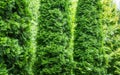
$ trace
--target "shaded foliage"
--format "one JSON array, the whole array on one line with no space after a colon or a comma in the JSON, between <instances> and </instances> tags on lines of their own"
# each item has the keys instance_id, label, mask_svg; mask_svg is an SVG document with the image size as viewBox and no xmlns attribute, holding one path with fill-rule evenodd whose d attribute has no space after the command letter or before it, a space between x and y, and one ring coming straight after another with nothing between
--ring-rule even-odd
<instances>
[{"instance_id":1,"label":"shaded foliage","mask_svg":"<svg viewBox=\"0 0 120 75\"><path fill-rule=\"evenodd\" d=\"M102 7L100 0L95 1L93 0L78 0L78 3L76 15L76 21L77 25L75 29L75 39L74 44L75 42L74 51L74 59L77 63L76 68L74 72L75 72L75 75L80 75L78 74L85 75L103 75L105 74L103 58L103 40L102 27L101 16L102 12L101 12L102 10L101 5Z\"/></svg>"},{"instance_id":2,"label":"shaded foliage","mask_svg":"<svg viewBox=\"0 0 120 75\"><path fill-rule=\"evenodd\" d=\"M30 23L31 17L29 11L29 7L28 4L30 3L25 0L8 0L10 1L2 0L4 1L0 1L0 58L3 62L4 63L0 63L0 65L5 64L2 66L6 65L6 70L7 68L8 75L15 74L14 75L20 74L23 75L29 74L31 72L28 70L29 66L28 65L30 58L31 60L30 55L30 37L31 39L30 34L31 36L30 31ZM7 74L1 74L3 75L7 75ZM0 71L1 73L2 71L2 70Z\"/></svg>"},{"instance_id":3,"label":"shaded foliage","mask_svg":"<svg viewBox=\"0 0 120 75\"><path fill-rule=\"evenodd\" d=\"M70 32L70 28L68 22L69 24L68 19L69 21L68 16L69 12L68 8L69 4L69 0L41 0L40 5L40 13L38 29L37 40L37 60L35 66L36 64L36 75L67 75L73 73L71 72L72 64L74 62L70 61L69 48Z\"/></svg>"}]
</instances>

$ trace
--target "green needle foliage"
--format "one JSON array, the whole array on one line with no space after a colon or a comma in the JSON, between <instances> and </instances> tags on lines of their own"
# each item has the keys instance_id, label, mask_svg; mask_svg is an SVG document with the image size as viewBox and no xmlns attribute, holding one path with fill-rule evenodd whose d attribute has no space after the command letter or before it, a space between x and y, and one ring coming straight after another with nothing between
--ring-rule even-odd
<instances>
[{"instance_id":1,"label":"green needle foliage","mask_svg":"<svg viewBox=\"0 0 120 75\"><path fill-rule=\"evenodd\" d=\"M1 60L0 63L0 75L8 75L6 67L3 62L2 64L2 61L4 60ZM1 58L1 57L0 56L0 58Z\"/></svg>"},{"instance_id":2,"label":"green needle foliage","mask_svg":"<svg viewBox=\"0 0 120 75\"><path fill-rule=\"evenodd\" d=\"M103 22L104 28L103 26L104 30L104 49L106 53L106 55L108 60L106 65L107 67L107 73L111 75L119 75L120 73L120 64L119 66L120 62L120 48L119 50L120 46L120 25L118 23L119 15L119 11L118 13L115 6L112 2L112 0L104 0L103 3Z\"/></svg>"},{"instance_id":3,"label":"green needle foliage","mask_svg":"<svg viewBox=\"0 0 120 75\"><path fill-rule=\"evenodd\" d=\"M32 53L31 55L30 51L31 53L30 47L31 43L30 28L31 15L29 11L29 1L25 0L4 0L0 1L0 61L3 61L1 62L0 63L0 74L3 75L7 75L7 71L8 73L8 75L29 75L31 74L31 70L30 72L29 67Z\"/></svg>"},{"instance_id":4,"label":"green needle foliage","mask_svg":"<svg viewBox=\"0 0 120 75\"><path fill-rule=\"evenodd\" d=\"M74 69L75 75L103 75L105 74L103 58L103 38L102 29L101 14L102 10L101 5L102 7L100 0L94 1L96 0L78 0L78 3L76 15L76 23L77 25L75 29L75 33L74 50L74 59L77 63L75 70Z\"/></svg>"},{"instance_id":5,"label":"green needle foliage","mask_svg":"<svg viewBox=\"0 0 120 75\"><path fill-rule=\"evenodd\" d=\"M38 27L37 29L38 21L39 13L40 1L41 0L30 0L29 6L30 12L32 16L30 17L32 18L31 21L31 25L30 29L31 33L31 42L30 49L31 47L30 53L31 59L29 61L29 69L27 70L31 71L30 75L34 75L34 73L32 73L35 67L34 66L36 58L36 46L37 48L36 43L37 43L36 39Z\"/></svg>"},{"instance_id":6,"label":"green needle foliage","mask_svg":"<svg viewBox=\"0 0 120 75\"><path fill-rule=\"evenodd\" d=\"M108 75L120 75L120 11L115 10L115 6L112 2L112 0L0 0L0 75Z\"/></svg>"},{"instance_id":7,"label":"green needle foliage","mask_svg":"<svg viewBox=\"0 0 120 75\"><path fill-rule=\"evenodd\" d=\"M36 66L35 75L71 75L72 73L73 62L71 60L71 53L68 53L72 50L69 47L70 37L71 33L70 35L69 17L68 19L69 11L68 7L69 5L69 0L41 0L40 5L40 13L38 29L37 40L37 53L36 51L37 56L37 60L35 64Z\"/></svg>"}]
</instances>

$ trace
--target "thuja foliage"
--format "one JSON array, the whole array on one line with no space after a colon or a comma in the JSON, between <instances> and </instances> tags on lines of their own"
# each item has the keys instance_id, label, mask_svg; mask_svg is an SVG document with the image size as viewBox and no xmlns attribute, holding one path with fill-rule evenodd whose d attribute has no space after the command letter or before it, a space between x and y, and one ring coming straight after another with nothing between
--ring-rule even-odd
<instances>
[{"instance_id":1,"label":"thuja foliage","mask_svg":"<svg viewBox=\"0 0 120 75\"><path fill-rule=\"evenodd\" d=\"M40 3L40 13L38 29L37 40L37 53L36 51L37 57L36 55L37 59L35 64L36 66L35 75L71 75L72 73L72 72L71 68L73 67L70 55L69 43L70 37L70 28L68 24L69 23L68 20L69 20L68 17L69 12L68 9L69 4L69 0L41 0Z\"/></svg>"},{"instance_id":2,"label":"thuja foliage","mask_svg":"<svg viewBox=\"0 0 120 75\"><path fill-rule=\"evenodd\" d=\"M30 3L29 3L29 9L30 9L31 17L32 19L31 19L31 27L30 27L30 31L31 31L31 45L30 46L31 49L30 49L30 56L31 56L31 59L29 60L29 71L31 71L30 75L34 75L34 72L36 72L34 68L35 68L34 65L36 65L34 64L36 59L36 47L37 47L36 44L38 42L36 41L37 31L38 30L37 25L38 25L38 18L40 14L39 14L40 0L30 0ZM33 70L34 70L34 71ZM33 73L32 73L33 72Z\"/></svg>"},{"instance_id":3,"label":"thuja foliage","mask_svg":"<svg viewBox=\"0 0 120 75\"><path fill-rule=\"evenodd\" d=\"M103 0L103 22L104 28L103 26L104 30L104 49L106 53L107 59L108 60L106 64L107 68L107 74L114 75L119 75L120 73L120 64L119 66L120 62L120 48L119 50L120 46L120 25L118 23L119 15L114 4L113 5L112 0Z\"/></svg>"},{"instance_id":4,"label":"thuja foliage","mask_svg":"<svg viewBox=\"0 0 120 75\"><path fill-rule=\"evenodd\" d=\"M108 75L120 75L120 26L119 24L120 12L117 12L113 3L112 5L112 0L79 0L76 2L77 0L64 0L0 0L0 75ZM77 12L75 7L76 3L78 3L77 8ZM70 6L71 1L74 3ZM74 15L76 11L76 16ZM74 61L72 60L74 56ZM76 19L76 24L75 22ZM75 28L75 33L74 31Z\"/></svg>"},{"instance_id":5,"label":"thuja foliage","mask_svg":"<svg viewBox=\"0 0 120 75\"><path fill-rule=\"evenodd\" d=\"M77 10L76 15L76 23L77 25L75 29L75 33L74 50L74 59L77 63L76 67L74 71L75 75L104 75L105 73L103 58L103 37L102 30L101 13L102 10L101 5L102 7L100 0L94 1L96 0L78 0Z\"/></svg>"},{"instance_id":6,"label":"thuja foliage","mask_svg":"<svg viewBox=\"0 0 120 75\"><path fill-rule=\"evenodd\" d=\"M29 69L29 65L31 58L30 47L29 47L31 42L30 41L31 36L30 31L30 25L31 15L29 11L29 1L25 0L1 0L0 3L0 74L3 75L27 75L31 74L31 71Z\"/></svg>"}]
</instances>

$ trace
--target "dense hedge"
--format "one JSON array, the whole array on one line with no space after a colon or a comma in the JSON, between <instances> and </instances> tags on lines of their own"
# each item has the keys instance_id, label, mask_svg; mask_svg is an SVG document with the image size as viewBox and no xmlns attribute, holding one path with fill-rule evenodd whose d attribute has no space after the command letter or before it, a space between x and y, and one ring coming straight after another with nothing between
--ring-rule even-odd
<instances>
[{"instance_id":1,"label":"dense hedge","mask_svg":"<svg viewBox=\"0 0 120 75\"><path fill-rule=\"evenodd\" d=\"M37 60L35 64L36 66L35 75L70 75L72 74L72 70L71 68L73 67L70 55L69 43L70 37L70 29L68 20L69 20L68 16L69 12L68 5L69 7L69 0L41 0L40 5L40 13L38 30L37 39Z\"/></svg>"},{"instance_id":2,"label":"dense hedge","mask_svg":"<svg viewBox=\"0 0 120 75\"><path fill-rule=\"evenodd\" d=\"M103 20L103 23L104 27L103 25L104 31L103 30L104 34L104 49L106 53L107 59L108 60L106 65L107 69L107 74L115 75L119 75L120 73L120 64L119 66L120 62L120 48L119 50L120 46L120 25L118 23L119 15L114 4L113 5L112 0L104 0L102 6L103 4L103 16L102 14L103 18L102 16Z\"/></svg>"},{"instance_id":3,"label":"dense hedge","mask_svg":"<svg viewBox=\"0 0 120 75\"><path fill-rule=\"evenodd\" d=\"M103 37L102 30L101 13L102 10L101 5L102 7L100 0L94 1L96 0L78 0L78 3L76 15L76 21L77 25L75 29L75 37L74 46L75 44L74 49L74 59L77 63L75 70L74 69L75 75L103 75L105 74L103 58Z\"/></svg>"},{"instance_id":4,"label":"dense hedge","mask_svg":"<svg viewBox=\"0 0 120 75\"><path fill-rule=\"evenodd\" d=\"M25 0L13 0L5 1L7 0L4 0L0 1L0 61L3 61L1 62L0 63L0 74L3 75L21 75L28 75L32 73L30 72L29 68L31 57L31 51L30 44L31 46L30 38L31 40L30 33L30 25L31 15L29 11L29 1Z\"/></svg>"},{"instance_id":5,"label":"dense hedge","mask_svg":"<svg viewBox=\"0 0 120 75\"><path fill-rule=\"evenodd\" d=\"M120 20L120 12L117 12L113 3L112 5L112 0L77 0L63 0L0 0L0 75L108 75L120 75L120 24L119 26ZM77 4L77 9L76 7Z\"/></svg>"}]
</instances>

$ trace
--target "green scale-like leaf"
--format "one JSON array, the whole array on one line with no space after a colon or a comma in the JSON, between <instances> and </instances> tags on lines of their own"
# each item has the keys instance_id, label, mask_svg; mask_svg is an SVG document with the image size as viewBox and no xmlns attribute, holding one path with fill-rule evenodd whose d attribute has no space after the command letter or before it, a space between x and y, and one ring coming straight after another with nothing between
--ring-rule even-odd
<instances>
[{"instance_id":1,"label":"green scale-like leaf","mask_svg":"<svg viewBox=\"0 0 120 75\"><path fill-rule=\"evenodd\" d=\"M103 56L103 51L102 47L103 43L102 24L101 19L102 12L101 12L102 10L101 5L102 7L100 0L94 1L96 0L78 0L77 10L76 15L76 24L77 24L75 29L75 33L74 48L74 60L75 60L77 64L76 63L76 67L74 71L75 75L104 75L106 71L105 71L104 67Z\"/></svg>"},{"instance_id":2,"label":"green scale-like leaf","mask_svg":"<svg viewBox=\"0 0 120 75\"><path fill-rule=\"evenodd\" d=\"M35 73L37 75L71 75L72 73L73 61L69 60L72 58L68 56L70 55L69 54L70 48L69 50L70 33L70 28L68 23L69 19L68 21L69 9L68 11L69 1L67 0L41 0L40 5L40 13L38 29L37 40L37 50L36 54L37 54L36 68Z\"/></svg>"}]
</instances>

